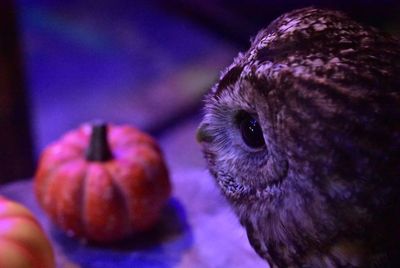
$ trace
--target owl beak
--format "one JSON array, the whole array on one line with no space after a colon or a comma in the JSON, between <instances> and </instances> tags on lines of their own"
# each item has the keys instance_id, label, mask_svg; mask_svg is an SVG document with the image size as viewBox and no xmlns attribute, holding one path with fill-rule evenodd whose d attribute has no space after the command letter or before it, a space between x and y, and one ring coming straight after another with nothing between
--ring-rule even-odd
<instances>
[{"instance_id":1,"label":"owl beak","mask_svg":"<svg viewBox=\"0 0 400 268\"><path fill-rule=\"evenodd\" d=\"M209 125L205 123L201 123L197 130L196 137L197 142L202 143L208 143L212 142L212 137L208 131L208 129L207 129Z\"/></svg>"}]
</instances>

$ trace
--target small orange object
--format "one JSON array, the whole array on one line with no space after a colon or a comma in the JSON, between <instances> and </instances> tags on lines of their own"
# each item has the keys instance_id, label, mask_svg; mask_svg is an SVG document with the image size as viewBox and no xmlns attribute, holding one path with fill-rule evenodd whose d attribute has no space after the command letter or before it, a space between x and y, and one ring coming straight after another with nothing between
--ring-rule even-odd
<instances>
[{"instance_id":1,"label":"small orange object","mask_svg":"<svg viewBox=\"0 0 400 268\"><path fill-rule=\"evenodd\" d=\"M168 172L160 150L155 141L148 135L130 126L118 126L102 124L90 125L86 124L76 130L69 132L58 141L46 148L42 154L39 163L34 182L36 196L39 202L55 224L68 234L99 242L111 242L125 238L135 233L147 230L154 226L160 217L161 211L170 196L171 188Z\"/></svg>"},{"instance_id":2,"label":"small orange object","mask_svg":"<svg viewBox=\"0 0 400 268\"><path fill-rule=\"evenodd\" d=\"M0 197L0 267L9 268L7 267L42 268L50 268L55 267L54 254L50 243L37 220L29 210L20 204L2 197Z\"/></svg>"}]
</instances>

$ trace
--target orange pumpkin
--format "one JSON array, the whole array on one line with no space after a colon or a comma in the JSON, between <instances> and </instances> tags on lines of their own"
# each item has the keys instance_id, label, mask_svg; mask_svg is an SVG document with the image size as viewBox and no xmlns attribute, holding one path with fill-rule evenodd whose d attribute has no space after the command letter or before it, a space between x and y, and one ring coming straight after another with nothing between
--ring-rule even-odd
<instances>
[{"instance_id":1,"label":"orange pumpkin","mask_svg":"<svg viewBox=\"0 0 400 268\"><path fill-rule=\"evenodd\" d=\"M42 154L39 163L34 182L36 196L39 202L55 224L71 235L82 237L97 242L110 242L125 238L135 233L147 230L154 226L160 217L160 213L170 195L171 188L167 169L158 145L150 136L130 126L120 126L99 124L91 126L87 124L74 131L68 133L58 141L46 148Z\"/></svg>"},{"instance_id":2,"label":"orange pumpkin","mask_svg":"<svg viewBox=\"0 0 400 268\"><path fill-rule=\"evenodd\" d=\"M54 261L54 257L51 245L38 222L29 210L23 206L17 203L2 197L0 197L0 267L11 267L16 268L20 267L27 268L40 268L44 267L49 268L55 267Z\"/></svg>"}]
</instances>

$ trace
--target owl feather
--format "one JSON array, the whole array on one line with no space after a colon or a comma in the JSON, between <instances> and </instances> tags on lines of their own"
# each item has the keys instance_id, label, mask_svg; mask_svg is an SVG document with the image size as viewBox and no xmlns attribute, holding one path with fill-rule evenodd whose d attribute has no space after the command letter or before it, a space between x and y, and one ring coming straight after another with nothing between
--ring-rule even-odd
<instances>
[{"instance_id":1,"label":"owl feather","mask_svg":"<svg viewBox=\"0 0 400 268\"><path fill-rule=\"evenodd\" d=\"M204 117L197 134L209 169L221 191L231 204L241 223L246 229L250 242L259 255L273 267L400 267L400 44L398 40L373 28L361 25L340 12L313 8L305 8L282 15L256 35L248 51L238 55L205 97Z\"/></svg>"}]
</instances>

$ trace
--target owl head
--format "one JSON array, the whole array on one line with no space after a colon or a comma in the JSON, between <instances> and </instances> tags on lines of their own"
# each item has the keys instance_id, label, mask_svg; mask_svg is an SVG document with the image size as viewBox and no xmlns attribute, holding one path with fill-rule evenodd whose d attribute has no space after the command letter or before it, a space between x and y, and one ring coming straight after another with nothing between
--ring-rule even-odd
<instances>
[{"instance_id":1,"label":"owl head","mask_svg":"<svg viewBox=\"0 0 400 268\"><path fill-rule=\"evenodd\" d=\"M205 97L204 117L199 128L197 138L201 142L210 172L248 230L258 230L266 244L294 246L282 246L287 258L293 260L314 245L320 245L354 229L350 235L357 237L366 233L374 220L388 213L388 209L398 205L400 164L400 47L397 40L372 28L363 26L339 12L312 8L305 8L282 15L254 37L249 50L238 55L230 66L223 71L219 80ZM278 254L269 246L267 257ZM257 242L260 255L264 243Z\"/></svg>"}]
</instances>

